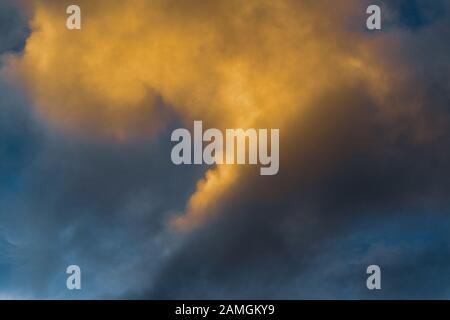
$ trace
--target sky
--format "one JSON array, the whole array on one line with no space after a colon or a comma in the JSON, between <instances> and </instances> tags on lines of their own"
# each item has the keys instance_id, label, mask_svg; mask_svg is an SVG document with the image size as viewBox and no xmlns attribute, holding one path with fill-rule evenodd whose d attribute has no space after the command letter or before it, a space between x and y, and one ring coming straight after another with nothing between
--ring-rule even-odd
<instances>
[{"instance_id":1,"label":"sky","mask_svg":"<svg viewBox=\"0 0 450 320\"><path fill-rule=\"evenodd\" d=\"M450 41L450 3L445 0L334 1L285 0L214 1L184 0L75 1L82 10L82 30L66 29L66 8L74 1L28 0L0 2L0 299L450 299ZM261 176L255 166L221 165L174 165L171 160L171 132L179 127L192 128L194 120L202 120L205 128L280 128L280 168L277 175ZM382 30L366 30L366 7L372 3L382 6ZM82 290L66 289L66 268L74 263L82 269ZM366 268L373 263L381 268L382 290L368 290Z\"/></svg>"}]
</instances>

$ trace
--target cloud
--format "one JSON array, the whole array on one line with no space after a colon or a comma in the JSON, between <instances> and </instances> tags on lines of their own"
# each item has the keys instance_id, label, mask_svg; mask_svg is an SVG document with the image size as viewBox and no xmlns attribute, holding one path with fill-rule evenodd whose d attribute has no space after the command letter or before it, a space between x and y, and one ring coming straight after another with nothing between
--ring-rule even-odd
<instances>
[{"instance_id":1,"label":"cloud","mask_svg":"<svg viewBox=\"0 0 450 320\"><path fill-rule=\"evenodd\" d=\"M0 5L0 54L4 54L6 52L18 52L22 50L25 44L24 41L29 34L29 31L27 21L27 16L21 13L18 9L17 3L8 0L4 0Z\"/></svg>"},{"instance_id":2,"label":"cloud","mask_svg":"<svg viewBox=\"0 0 450 320\"><path fill-rule=\"evenodd\" d=\"M8 282L15 288L23 289L24 293L37 297L81 298L113 296L129 287L138 287L142 285L139 274L150 283L153 275L152 268L157 268L177 238L171 237L166 227L167 221L175 210L183 210L185 201L195 186L195 180L203 173L197 168L181 171L168 163L166 155L170 152L168 139L152 143L142 141L127 145L89 142L60 136L44 128L40 132L41 139L33 147L34 151L17 173L13 186L8 186L1 195L2 205L2 236L8 244L7 251L14 253L7 261L6 266L12 265ZM65 288L65 268L70 264L79 264L82 269L85 291L71 295Z\"/></svg>"},{"instance_id":3,"label":"cloud","mask_svg":"<svg viewBox=\"0 0 450 320\"><path fill-rule=\"evenodd\" d=\"M431 245L402 246L400 236L387 246L382 243L363 251L365 231L380 234L398 215L403 225L415 214L417 227L405 230L406 238L417 232L427 241L431 233L419 226L428 216L438 223L448 210L449 186L449 84L448 45L444 42L450 19L422 1L414 2L413 13L403 13L404 2L398 1L382 5L390 20L385 32L368 34L362 27L366 18L364 3L350 1L335 7L327 1L247 1L189 1L80 2L83 14L83 31L73 32L65 30L65 6L46 0L34 2L30 35L23 54L8 58L3 77L19 77L17 97L26 92L33 106L21 112L15 106L29 101L1 105L0 132L5 132L0 151L12 145L26 151L22 161L16 162L17 153L8 151L2 175L10 174L9 193L3 196L5 206L3 239L23 268L14 267L10 279L23 279L20 288L31 288L36 297L240 298L315 297L368 297L359 285L364 284L364 265L373 258L387 269L389 296L410 296L392 274L401 274L414 258L426 259L444 270L448 262L439 258L447 240L431 239ZM253 169L221 166L207 170L203 167L174 167L170 161L170 129L201 119L210 127L281 128L281 163L279 176L261 177ZM86 290L80 295L72 296L64 290L65 265L79 262L86 275ZM379 230L364 226L365 221L387 221ZM417 296L433 296L428 287L421 281ZM343 252L345 262L339 262L340 244L353 255ZM14 124L22 122L32 129L18 130ZM169 222L188 227L183 234ZM434 296L446 296L445 287ZM329 285L314 285L324 279ZM344 236L356 234L357 241Z\"/></svg>"},{"instance_id":4,"label":"cloud","mask_svg":"<svg viewBox=\"0 0 450 320\"><path fill-rule=\"evenodd\" d=\"M0 107L0 201L2 208L0 215L0 244L1 296L11 298L85 298L114 297L121 292L150 284L154 274L177 241L167 228L167 220L178 211L182 211L189 196L203 172L203 168L188 168L181 170L170 163L170 130L163 131L157 140L144 137L125 144L99 139L87 139L63 134L48 127L30 105L30 101L24 96L22 84L7 80L8 72L4 72L0 81L0 94L3 98ZM82 266L84 291L78 294L67 291L65 287L65 268L72 263Z\"/></svg>"},{"instance_id":5,"label":"cloud","mask_svg":"<svg viewBox=\"0 0 450 320\"><path fill-rule=\"evenodd\" d=\"M349 3L329 11L322 10L324 2L315 3L290 1L276 4L269 1L239 2L233 1L212 3L194 2L187 4L163 1L148 2L136 0L131 3L123 4L100 1L93 4L86 2L79 3L89 15L81 32L73 32L59 26L66 16L63 4L57 5L48 1L36 1L31 25L33 30L22 57L11 62L11 69L22 73L33 95L37 111L53 126L64 131L105 136L123 140L135 134L151 134L167 121L165 114L169 108L186 125L197 119L202 119L208 127L261 127L284 128L291 119L301 118L306 105L326 91L343 82L375 81L383 74L376 66L366 69L360 66L371 64L370 58L362 54L366 41L358 30L349 32L353 40L351 47L343 45L350 27L346 22L348 16L352 19L358 18L362 6ZM223 178L240 175L238 168L228 169L219 166L216 172L211 172L191 199L186 217L178 225L195 225L210 215L214 208L202 206L199 210L195 203L215 203L240 180ZM377 85L373 85L373 94L379 94Z\"/></svg>"}]
</instances>

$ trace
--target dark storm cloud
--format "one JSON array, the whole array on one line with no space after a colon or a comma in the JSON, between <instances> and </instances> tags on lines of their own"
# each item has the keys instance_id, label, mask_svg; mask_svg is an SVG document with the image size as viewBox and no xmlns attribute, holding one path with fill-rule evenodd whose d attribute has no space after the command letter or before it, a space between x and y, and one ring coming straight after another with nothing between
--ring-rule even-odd
<instances>
[{"instance_id":1,"label":"dark storm cloud","mask_svg":"<svg viewBox=\"0 0 450 320\"><path fill-rule=\"evenodd\" d=\"M13 181L18 169L24 164L32 146L37 137L34 137L36 131L27 110L28 101L19 94L11 94L11 86L4 79L0 77L0 160L0 171L2 178L0 181L0 190L7 184L13 183ZM2 66L3 54L14 51L20 51L24 44L27 37L27 18L15 7L11 1L2 1L0 4L0 67Z\"/></svg>"},{"instance_id":2,"label":"dark storm cloud","mask_svg":"<svg viewBox=\"0 0 450 320\"><path fill-rule=\"evenodd\" d=\"M25 40L29 33L27 17L17 8L17 4L13 1L5 0L0 3L0 54L7 52L18 52L22 50L25 44Z\"/></svg>"},{"instance_id":3,"label":"dark storm cloud","mask_svg":"<svg viewBox=\"0 0 450 320\"><path fill-rule=\"evenodd\" d=\"M11 276L17 268L20 268L20 262L17 256L17 247L15 241L8 236L10 226L7 222L10 220L11 214L7 208L7 199L13 194L21 189L20 176L23 169L32 163L36 150L39 145L40 130L32 115L29 111L29 105L27 100L18 92L14 92L13 87L0 76L0 187L0 271L1 275L0 280L0 298L9 298L8 294L4 293L5 288L10 287L14 288L14 284L11 280Z\"/></svg>"},{"instance_id":4,"label":"dark storm cloud","mask_svg":"<svg viewBox=\"0 0 450 320\"><path fill-rule=\"evenodd\" d=\"M170 240L164 233L168 218L176 210L181 211L204 168L198 167L181 169L171 164L169 130L162 132L158 140L143 139L121 144L98 140L78 139L62 135L46 128L34 114L29 102L22 96L20 85L14 85L1 81L0 86L1 101L0 110L0 204L0 268L2 272L0 283L3 288L1 297L64 297L68 292L65 288L65 268L71 264L79 264L83 270L86 291L65 297L81 297L114 296L130 285L137 288L143 285L142 280L151 281L153 271L171 246Z\"/></svg>"},{"instance_id":5,"label":"dark storm cloud","mask_svg":"<svg viewBox=\"0 0 450 320\"><path fill-rule=\"evenodd\" d=\"M446 275L450 262L448 255L448 223L450 187L450 74L448 36L450 25L447 2L437 2L438 12L432 2L414 1L407 11L405 2L397 1L387 5L400 28L389 29L384 46L376 48L380 63L385 64L396 80L396 86L385 103L374 101L365 85L339 85L336 92L327 92L282 136L287 137L281 144L281 170L278 176L265 179L251 175L228 200L216 219L189 238L160 274L156 286L137 297L158 298L333 298L383 297L448 298L449 279ZM339 250L331 245L352 233L374 232L360 221L386 221L385 228L395 224L414 225L393 239L388 249L381 247L374 253L371 248L361 250L362 243L347 242L342 257L335 255ZM372 263L380 264L387 273L384 293L371 295L365 287L365 268ZM440 225L439 234L433 237L430 225ZM406 247L402 243L415 239L414 245ZM391 36L401 43L391 43ZM393 215L401 222L389 220Z\"/></svg>"},{"instance_id":6,"label":"dark storm cloud","mask_svg":"<svg viewBox=\"0 0 450 320\"><path fill-rule=\"evenodd\" d=\"M391 1L377 1L381 4L385 6L389 13L389 18L388 23L391 23L396 26L407 28L411 30L417 30L429 26L446 17L448 8L448 3L444 0L429 1L415 0L393 0Z\"/></svg>"},{"instance_id":7,"label":"dark storm cloud","mask_svg":"<svg viewBox=\"0 0 450 320\"><path fill-rule=\"evenodd\" d=\"M363 224L356 224L360 229L344 236L338 241L327 244L328 248L312 263L312 267L303 274L301 279L296 279L297 286L302 284L308 288L314 288L315 298L320 296L331 298L341 297L353 299L357 298L374 299L448 299L450 294L449 281L450 260L448 256L450 241L448 232L449 228L449 216L429 211L424 214L417 214L409 212L407 221L400 215L393 215L380 219L366 219ZM368 291L365 284L367 276L365 269L372 264L379 264L382 269L382 291Z\"/></svg>"},{"instance_id":8,"label":"dark storm cloud","mask_svg":"<svg viewBox=\"0 0 450 320\"><path fill-rule=\"evenodd\" d=\"M450 171L449 135L440 136L420 146L412 142L408 126L399 134L374 111L374 102L366 98L362 90L352 89L347 92L331 93L329 103L320 102L322 109L304 118L304 123L324 128L314 136L308 136L309 129L297 130L282 148L283 169L278 177L268 181L251 179L230 199L217 220L193 236L158 278L158 286L145 297L162 298L230 298L279 298L308 297L317 291L316 298L332 296L300 276L312 268L312 262L317 256L331 254L336 260L330 259L331 266L315 264L317 281L336 284L333 297L343 297L345 288L364 284L364 263L342 267L339 271L355 275L349 283L331 278L320 279L320 270L332 269L339 259L323 244L340 238L344 234L361 228L352 225L363 219L384 219L394 214L402 213L405 224L414 213L422 216L431 215L434 211L448 213ZM423 263L407 266L423 275ZM392 295L400 294L400 287L390 287ZM304 153L294 153L287 146L295 146ZM449 115L443 111L438 117L449 121ZM421 252L419 256L437 253L441 249L432 249L434 253ZM405 261L399 260L394 268L402 268ZM291 281L300 277L305 282L297 281L294 288ZM375 261L383 265L385 257L378 257ZM444 258L436 257L435 261L450 262ZM423 117L430 116L428 111L424 111ZM434 122L427 123L431 131ZM319 151L322 159L316 161ZM357 292L351 297L356 297L362 292ZM281 186L273 191L273 185ZM333 275L339 279L343 275Z\"/></svg>"},{"instance_id":9,"label":"dark storm cloud","mask_svg":"<svg viewBox=\"0 0 450 320\"><path fill-rule=\"evenodd\" d=\"M312 104L301 119L295 119L282 136L280 174L273 177L261 177L251 172L226 200L214 219L190 234L174 237L165 231L167 218L183 208L204 168L174 167L170 161L169 128L155 140L139 140L126 144L64 136L39 124L20 89L0 83L0 198L1 202L0 255L0 281L11 293L41 297L236 298L297 298L448 297L450 260L445 254L449 249L448 222L450 191L450 77L448 34L450 27L447 4L437 1L439 11L427 1L414 1L406 8L406 1L393 1L386 5L391 12L392 26L384 44L392 43L390 33L397 35L398 46L373 47L379 54L379 62L398 75L395 89L385 102L376 101L364 84L338 84ZM383 293L372 295L365 288L365 268L371 263L380 264L383 269ZM65 290L65 269L68 264L79 264L83 272L83 291L76 295ZM0 45L3 51L21 47L15 35L21 23L8 22Z\"/></svg>"},{"instance_id":10,"label":"dark storm cloud","mask_svg":"<svg viewBox=\"0 0 450 320\"><path fill-rule=\"evenodd\" d=\"M134 283L133 279L125 280L126 275L137 276L140 268L150 271L147 280L151 277L151 267L170 245L161 234L173 210L183 210L184 203L195 186L192 182L202 173L195 169L180 171L166 159L170 152L166 143L137 142L131 145L119 145L81 141L46 135L33 160L21 173L19 180L20 188L5 200L5 214L10 213L5 224L7 237L21 239L22 245L16 249L25 260L27 276L21 275L28 281L36 296L42 297L64 295L64 271L68 264L79 264L82 268L89 293L113 294L108 288L124 289L116 286L119 281L124 288L129 283ZM163 142L170 140L163 134ZM95 288L96 284L102 289Z\"/></svg>"}]
</instances>

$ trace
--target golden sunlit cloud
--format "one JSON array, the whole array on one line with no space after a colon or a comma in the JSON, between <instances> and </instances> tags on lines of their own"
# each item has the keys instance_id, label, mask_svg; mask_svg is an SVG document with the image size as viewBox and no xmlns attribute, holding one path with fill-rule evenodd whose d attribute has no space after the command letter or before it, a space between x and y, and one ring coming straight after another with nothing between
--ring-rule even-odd
<instances>
[{"instance_id":1,"label":"golden sunlit cloud","mask_svg":"<svg viewBox=\"0 0 450 320\"><path fill-rule=\"evenodd\" d=\"M117 2L109 0L77 1L82 10L83 30L71 31L65 28L67 3L53 1L35 0L33 4L32 33L27 42L23 56L12 59L9 67L21 72L35 101L37 111L52 127L75 134L101 136L125 141L135 134L156 134L158 128L164 126L165 117L157 108L161 102L187 124L201 119L211 127L224 128L278 128L282 129L301 115L305 106L324 91L344 83L367 81L377 82L382 76L378 69L361 67L370 64L370 54L357 39L348 39L350 33L345 30L349 17L361 16L361 24L365 23L364 8L353 1L341 2L328 10L322 8L331 6L329 1L304 1L240 0L212 1L134 0ZM176 219L174 225L180 228L194 227L210 215L223 194L239 182L241 167L220 165L208 171L189 201L186 214ZM373 85L375 95L385 88Z\"/></svg>"}]
</instances>

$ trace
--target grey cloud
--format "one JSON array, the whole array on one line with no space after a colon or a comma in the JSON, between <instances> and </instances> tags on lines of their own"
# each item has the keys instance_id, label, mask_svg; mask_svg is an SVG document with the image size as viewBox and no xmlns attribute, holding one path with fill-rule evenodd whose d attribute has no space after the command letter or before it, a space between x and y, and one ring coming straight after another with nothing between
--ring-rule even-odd
<instances>
[{"instance_id":1,"label":"grey cloud","mask_svg":"<svg viewBox=\"0 0 450 320\"><path fill-rule=\"evenodd\" d=\"M135 296L146 298L261 298L320 297L349 298L368 297L364 287L364 251L358 254L353 265L344 263L332 252L337 249L324 245L337 239L346 233L362 232L360 221L382 220L398 214L406 226L416 214L417 237L424 242L431 241L430 246L414 248L401 246L402 239L398 238L392 248L398 248L398 260L389 260L390 252L381 248L376 254L378 261L386 261L388 285L385 293L374 298L430 297L445 298L448 293L448 282L441 283L433 274L435 269L440 274L446 271L450 261L445 254L449 247L435 239L427 239L429 232L420 228L421 219L432 219L445 221L450 197L450 112L450 86L447 44L442 42L447 32L450 19L446 16L413 32L392 30L400 44L379 48L379 63L385 64L397 83L384 105L374 100L364 84L355 85L337 84L336 91L327 92L302 115L303 119L294 119L291 130L283 132L284 140L280 148L282 167L278 176L266 179L249 174L213 220L188 239L158 276L159 280L154 287ZM317 269L314 279L320 280L323 273L334 271L333 279L328 279L330 293L308 280L308 273L313 268ZM321 255L334 258L325 264L313 264ZM415 278L419 279L415 286L403 284ZM388 32L385 44L393 44ZM443 224L443 230L448 230L448 224ZM342 258L352 261L347 254Z\"/></svg>"},{"instance_id":2,"label":"grey cloud","mask_svg":"<svg viewBox=\"0 0 450 320\"><path fill-rule=\"evenodd\" d=\"M17 3L9 0L0 2L0 54L7 52L17 52L21 51L25 43L25 41L29 33L28 22L27 17L17 8Z\"/></svg>"},{"instance_id":3,"label":"grey cloud","mask_svg":"<svg viewBox=\"0 0 450 320\"><path fill-rule=\"evenodd\" d=\"M365 84L336 84L335 89L327 92L283 133L280 175L273 177L261 177L249 172L211 221L192 233L180 236L167 232L167 219L177 211L182 211L197 179L205 169L201 167L174 167L170 161L169 128L157 140L118 144L65 136L38 125L27 102L18 98L20 92L3 89L0 94L11 98L0 106L0 148L3 161L0 170L2 178L2 200L0 255L13 251L16 257L0 264L9 275L8 285L28 289L37 297L208 298L315 298L448 297L446 272L450 261L442 254L448 251L448 224L442 223L434 239L429 227L422 227L427 219L439 222L447 221L450 187L450 116L448 108L450 101L448 46L445 42L450 18L425 11L425 16L417 18L417 22L399 21L408 28L394 28L382 36L388 44L401 40L397 46L373 47L379 54L379 63L390 69L398 84L384 106L372 98ZM376 260L386 269L385 293L371 297L364 289L364 266ZM86 295L68 295L64 289L65 267L69 263L79 263L85 273ZM377 238L371 245L362 234L381 234L396 224L415 224L387 243ZM386 221L378 230L366 225L373 221ZM390 5L400 11L405 2L397 1ZM426 1L417 1L418 7L428 6ZM418 243L403 245L412 238ZM385 109L396 111L387 116ZM398 20L399 11L392 14Z\"/></svg>"}]
</instances>

